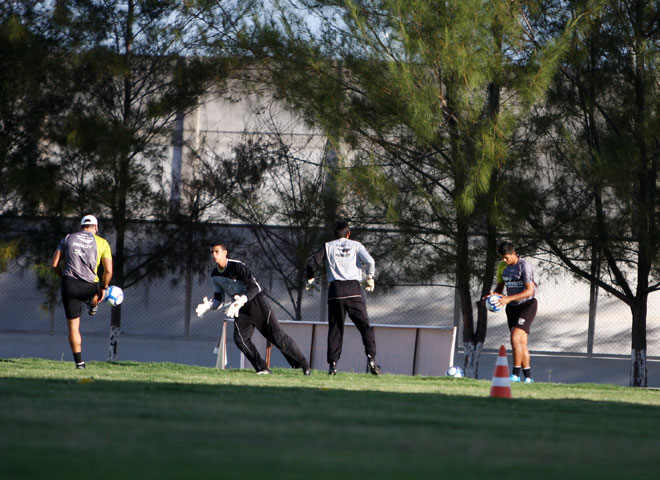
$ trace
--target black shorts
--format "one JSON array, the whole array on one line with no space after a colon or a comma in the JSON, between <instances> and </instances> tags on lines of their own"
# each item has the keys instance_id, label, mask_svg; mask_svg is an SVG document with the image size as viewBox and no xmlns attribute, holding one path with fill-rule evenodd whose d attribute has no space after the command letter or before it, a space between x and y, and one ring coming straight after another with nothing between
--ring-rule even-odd
<instances>
[{"instance_id":1,"label":"black shorts","mask_svg":"<svg viewBox=\"0 0 660 480\"><path fill-rule=\"evenodd\" d=\"M92 299L99 289L99 284L95 282L93 283L88 282L70 277L63 277L61 285L61 294L66 317L68 321L81 316L81 302L87 302Z\"/></svg>"},{"instance_id":2,"label":"black shorts","mask_svg":"<svg viewBox=\"0 0 660 480\"><path fill-rule=\"evenodd\" d=\"M538 306L538 301L534 298L533 299L518 305L507 304L506 309L507 320L510 331L514 328L519 328L529 334L532 323L536 315Z\"/></svg>"}]
</instances>

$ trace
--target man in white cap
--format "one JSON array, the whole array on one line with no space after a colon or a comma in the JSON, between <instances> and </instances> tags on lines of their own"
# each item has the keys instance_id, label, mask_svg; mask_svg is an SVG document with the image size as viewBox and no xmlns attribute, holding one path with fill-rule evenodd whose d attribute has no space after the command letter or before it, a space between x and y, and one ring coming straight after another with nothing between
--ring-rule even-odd
<instances>
[{"instance_id":1,"label":"man in white cap","mask_svg":"<svg viewBox=\"0 0 660 480\"><path fill-rule=\"evenodd\" d=\"M69 337L69 342L77 369L85 369L85 363L82 359L82 341L80 331L80 321L82 302L89 304L89 315L95 315L98 302L102 300L109 285L113 272L111 249L107 241L98 235L98 221L94 215L85 215L81 221L81 230L66 236L59 244L52 258L52 267L62 279L61 286L61 294L67 322ZM98 267L103 263L103 274L101 282L97 273Z\"/></svg>"}]
</instances>

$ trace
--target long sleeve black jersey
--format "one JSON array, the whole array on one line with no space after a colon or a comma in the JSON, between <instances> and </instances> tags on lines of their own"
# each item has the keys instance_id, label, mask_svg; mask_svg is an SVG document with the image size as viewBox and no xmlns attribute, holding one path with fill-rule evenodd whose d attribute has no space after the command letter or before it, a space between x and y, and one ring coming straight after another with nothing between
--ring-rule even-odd
<instances>
[{"instance_id":1,"label":"long sleeve black jersey","mask_svg":"<svg viewBox=\"0 0 660 480\"><path fill-rule=\"evenodd\" d=\"M221 272L217 264L211 273L211 278L215 288L214 295L214 304L219 308L225 301L225 295L227 295L227 301L232 303L235 295L246 295L249 301L263 291L248 267L243 262L236 260L228 259L227 264Z\"/></svg>"}]
</instances>

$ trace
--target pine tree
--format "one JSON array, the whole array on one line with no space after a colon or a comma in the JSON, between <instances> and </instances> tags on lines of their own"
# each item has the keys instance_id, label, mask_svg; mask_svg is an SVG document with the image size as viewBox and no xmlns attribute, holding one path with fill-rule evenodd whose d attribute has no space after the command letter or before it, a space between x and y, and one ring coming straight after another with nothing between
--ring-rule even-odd
<instances>
[{"instance_id":1,"label":"pine tree","mask_svg":"<svg viewBox=\"0 0 660 480\"><path fill-rule=\"evenodd\" d=\"M358 202L369 206L365 223L394 225L404 233L406 260L419 281L440 273L454 276L460 299L467 373L477 377L479 352L486 336L486 313L482 304L475 332L472 287L475 280L481 283L482 294L490 289L495 272L495 245L504 214L499 210L497 172L507 163L510 139L533 105L542 99L566 47L565 31L540 43L530 36L529 17L545 14L542 2L464 0L448 1L408 0L355 0L301 1L277 2L279 15L259 24L251 53L269 62L271 78L292 109L301 112L310 123L321 128L332 141L349 149L342 178ZM318 19L312 23L304 20L312 15Z\"/></svg>"},{"instance_id":2,"label":"pine tree","mask_svg":"<svg viewBox=\"0 0 660 480\"><path fill-rule=\"evenodd\" d=\"M536 119L535 123L543 134L544 155L539 156L546 167L545 184L535 183L528 196L531 200L519 210L571 272L589 281L629 306L632 318L630 386L647 386L646 357L646 323L648 296L660 288L658 269L660 238L657 222L660 205L658 195L660 144L658 140L660 98L658 90L658 69L660 65L658 22L660 11L657 2L627 1L607 1L599 14L572 36L570 51L561 67L562 74L552 88L547 108ZM556 25L542 24L538 30L550 30L562 22L558 16ZM569 2L568 13L583 2ZM548 190L548 180L554 186Z\"/></svg>"},{"instance_id":3,"label":"pine tree","mask_svg":"<svg viewBox=\"0 0 660 480\"><path fill-rule=\"evenodd\" d=\"M230 68L228 60L199 55L200 36L205 36L209 27L199 19L198 12L175 0L165 0L152 2L80 0L75 2L49 2L49 22L56 26L68 56L67 64L75 72L68 90L70 105L66 112L58 116L58 128L52 132L52 142L57 145L57 156L51 157L58 168L56 183L66 190L69 196L69 212L78 215L93 212L111 224L113 236L114 283L126 289L169 264L164 261L177 243L185 244L186 215L191 218L195 215L194 201L173 209L169 199L171 185L165 181L164 168L168 161L176 121L195 108L213 79L219 87ZM109 360L116 359L121 322L121 306L112 309L110 331ZM153 229L136 229L135 225L143 220L163 221L155 236ZM224 13L240 17L243 11L229 9ZM231 24L231 18L219 16L214 20ZM234 33L226 29L225 40ZM167 220L184 220L171 225Z\"/></svg>"}]
</instances>

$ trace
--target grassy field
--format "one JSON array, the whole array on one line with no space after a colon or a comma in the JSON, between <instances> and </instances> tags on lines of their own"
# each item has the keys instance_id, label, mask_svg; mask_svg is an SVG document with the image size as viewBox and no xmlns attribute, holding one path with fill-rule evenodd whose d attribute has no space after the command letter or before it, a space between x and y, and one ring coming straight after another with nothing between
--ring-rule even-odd
<instances>
[{"instance_id":1,"label":"grassy field","mask_svg":"<svg viewBox=\"0 0 660 480\"><path fill-rule=\"evenodd\" d=\"M72 363L35 359L0 359L0 478L172 479L177 478L296 479L523 478L528 479L559 478L593 479L652 478L660 471L660 391L591 384L554 384L512 385L513 400L489 398L490 382L482 380L339 373L335 378L320 370L305 378L299 370L275 369L275 375L263 377L246 370L219 370L165 363L91 362L83 372L73 369Z\"/></svg>"}]
</instances>

